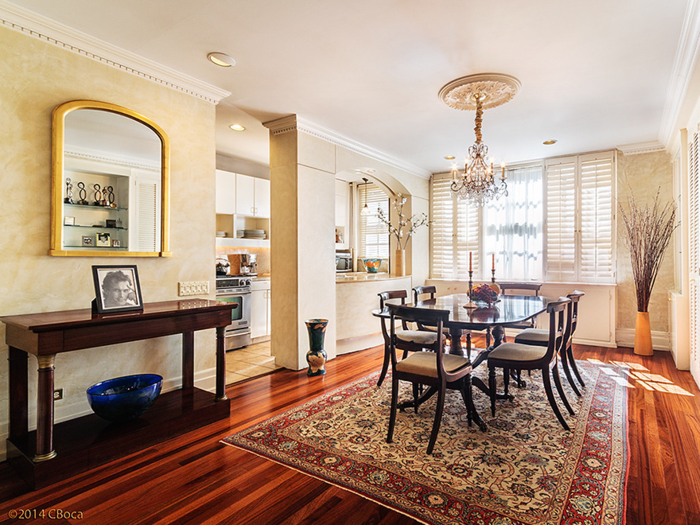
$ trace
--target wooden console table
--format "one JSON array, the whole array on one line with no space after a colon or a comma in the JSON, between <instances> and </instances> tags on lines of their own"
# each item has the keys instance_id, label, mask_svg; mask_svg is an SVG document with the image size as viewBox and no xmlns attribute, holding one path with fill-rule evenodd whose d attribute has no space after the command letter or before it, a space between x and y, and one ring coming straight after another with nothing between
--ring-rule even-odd
<instances>
[{"instance_id":1,"label":"wooden console table","mask_svg":"<svg viewBox=\"0 0 700 525\"><path fill-rule=\"evenodd\" d=\"M231 323L231 310L237 306L232 303L195 299L144 304L144 310L100 315L88 309L0 317L0 321L6 324L6 342L9 347L9 415L8 461L32 488L38 488L198 427L230 416L230 403L225 394L225 363L224 328ZM56 354L120 343L142 340L182 333L182 389L162 394L151 409L138 419L122 424L110 423L93 414L54 425L54 366ZM216 394L194 387L194 331L216 328ZM38 362L37 415L37 430L30 433L28 429L28 354L36 355Z\"/></svg>"}]
</instances>

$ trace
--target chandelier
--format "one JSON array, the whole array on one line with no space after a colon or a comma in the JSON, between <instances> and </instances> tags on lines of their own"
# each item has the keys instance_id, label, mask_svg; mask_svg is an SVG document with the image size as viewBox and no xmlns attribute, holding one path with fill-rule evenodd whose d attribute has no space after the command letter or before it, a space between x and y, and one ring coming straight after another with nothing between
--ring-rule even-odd
<instances>
[{"instance_id":1,"label":"chandelier","mask_svg":"<svg viewBox=\"0 0 700 525\"><path fill-rule=\"evenodd\" d=\"M520 82L515 78L508 75L496 74L478 74L459 78L447 84L439 92L440 98L450 107L462 110L476 110L475 130L476 142L469 148L463 171L459 169L455 162L452 167L452 179L451 189L460 198L478 207L482 207L489 201L508 195L505 173L505 161L500 164L500 179L494 170L493 157L488 159L488 146L482 142L481 124L484 109L498 106L507 102L516 94L520 87Z\"/></svg>"}]
</instances>

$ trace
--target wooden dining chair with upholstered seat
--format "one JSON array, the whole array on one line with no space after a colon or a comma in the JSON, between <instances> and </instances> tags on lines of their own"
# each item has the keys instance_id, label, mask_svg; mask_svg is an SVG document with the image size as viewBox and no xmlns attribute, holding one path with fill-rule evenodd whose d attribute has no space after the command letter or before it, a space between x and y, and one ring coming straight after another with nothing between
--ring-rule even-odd
<instances>
[{"instance_id":1,"label":"wooden dining chair with upholstered seat","mask_svg":"<svg viewBox=\"0 0 700 525\"><path fill-rule=\"evenodd\" d=\"M542 379L548 400L552 409L560 423L567 431L569 428L558 407L552 391L550 376L552 376L559 395L570 414L574 416L574 412L566 397L562 387L557 364L559 353L564 343L565 329L565 312L571 301L568 297L560 297L558 301L550 302L547 306L547 312L549 316L549 327L547 343L546 347L517 343L503 343L492 351L488 356L489 382L492 415L495 416L496 400L496 383L495 368L504 368L504 394L508 396L509 376L509 371L513 369L522 370L541 370Z\"/></svg>"},{"instance_id":2,"label":"wooden dining chair with upholstered seat","mask_svg":"<svg viewBox=\"0 0 700 525\"><path fill-rule=\"evenodd\" d=\"M459 390L467 409L469 426L473 420L471 392L471 361L466 357L444 353L444 344L445 340L442 329L449 316L449 310L433 310L393 304L387 304L390 314L390 349L392 369L392 390L391 407L387 443L392 443L398 403L399 381L410 381L413 387L414 407L417 412L420 403L434 393L438 395L435 416L427 450L427 454L432 454L436 441L442 417L447 389ZM401 342L400 334L395 328L396 322L399 318L403 322L412 322L436 326L435 339L432 345L423 347L433 351L416 352L401 360L397 359L396 352ZM431 387L422 400L418 398L418 385L425 385Z\"/></svg>"},{"instance_id":3,"label":"wooden dining chair with upholstered seat","mask_svg":"<svg viewBox=\"0 0 700 525\"><path fill-rule=\"evenodd\" d=\"M408 352L419 352L426 348L432 347L437 339L435 332L422 330L413 330L409 329L407 322L402 320L401 325L401 329L397 331L397 348L403 351L403 355L402 359L407 357ZM381 327L384 340L384 359L380 376L376 386L381 386L386 375L391 361L390 354L390 334L389 319L385 318L381 318ZM405 304L408 293L404 290L393 290L379 293L380 309L384 310L387 305L386 301L393 299L401 299L401 304Z\"/></svg>"},{"instance_id":4,"label":"wooden dining chair with upholstered seat","mask_svg":"<svg viewBox=\"0 0 700 525\"><path fill-rule=\"evenodd\" d=\"M568 381L577 396L581 397L581 393L578 388L572 377L572 370L575 375L580 385L585 388L585 384L582 379L574 358L572 346L573 334L575 333L578 319L578 306L580 298L586 294L580 291L575 291L566 295L571 301L567 307L567 319L564 340L560 353L561 363ZM544 329L531 328L522 331L515 338L515 342L518 343L540 346L547 346L549 332Z\"/></svg>"},{"instance_id":5,"label":"wooden dining chair with upholstered seat","mask_svg":"<svg viewBox=\"0 0 700 525\"><path fill-rule=\"evenodd\" d=\"M434 300L437 292L436 286L419 286L413 288L413 302L415 306L422 300L424 299L420 296L429 295L428 300ZM426 326L421 324L417 324L419 330L431 331L435 331L437 329L433 326ZM449 339L451 338L450 328L444 326L443 331L444 335Z\"/></svg>"}]
</instances>

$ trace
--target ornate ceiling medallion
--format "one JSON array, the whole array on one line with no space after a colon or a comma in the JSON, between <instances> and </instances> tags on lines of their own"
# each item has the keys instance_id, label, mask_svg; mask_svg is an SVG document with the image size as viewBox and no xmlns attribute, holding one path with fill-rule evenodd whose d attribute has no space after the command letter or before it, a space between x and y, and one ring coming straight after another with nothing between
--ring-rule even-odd
<instances>
[{"instance_id":1,"label":"ornate ceiling medallion","mask_svg":"<svg viewBox=\"0 0 700 525\"><path fill-rule=\"evenodd\" d=\"M475 94L482 97L481 103L482 109L490 109L501 105L511 100L520 90L521 84L518 79L510 75L494 73L483 73L461 77L450 82L441 88L439 92L440 99L450 107L460 110L477 110Z\"/></svg>"}]
</instances>

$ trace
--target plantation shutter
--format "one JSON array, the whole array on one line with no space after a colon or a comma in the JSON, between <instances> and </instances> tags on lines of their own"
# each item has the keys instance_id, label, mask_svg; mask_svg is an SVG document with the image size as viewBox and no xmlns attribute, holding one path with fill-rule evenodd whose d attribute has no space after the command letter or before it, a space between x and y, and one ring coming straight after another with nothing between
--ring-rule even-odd
<instances>
[{"instance_id":1,"label":"plantation shutter","mask_svg":"<svg viewBox=\"0 0 700 525\"><path fill-rule=\"evenodd\" d=\"M690 322L690 337L691 371L695 362L697 367L699 357L698 350L699 339L698 334L698 325L700 321L698 294L698 278L700 278L700 133L695 133L689 147L689 259L689 275L690 279L689 290Z\"/></svg>"},{"instance_id":2,"label":"plantation shutter","mask_svg":"<svg viewBox=\"0 0 700 525\"><path fill-rule=\"evenodd\" d=\"M158 251L157 244L157 229L159 225L157 218L158 205L157 200L157 187L156 183L148 181L138 181L137 186L137 250L151 252Z\"/></svg>"},{"instance_id":3,"label":"plantation shutter","mask_svg":"<svg viewBox=\"0 0 700 525\"><path fill-rule=\"evenodd\" d=\"M573 281L576 277L576 262L577 258L576 241L576 157L547 160L546 167L546 263L546 279L553 281Z\"/></svg>"},{"instance_id":4,"label":"plantation shutter","mask_svg":"<svg viewBox=\"0 0 700 525\"><path fill-rule=\"evenodd\" d=\"M386 194L376 185L370 182L366 184L359 184L359 201L360 211L366 203L372 214L366 215L359 214L360 219L359 230L359 257L370 257L389 258L389 235L387 227L378 220L378 209L382 209L385 215L389 217L389 200Z\"/></svg>"},{"instance_id":5,"label":"plantation shutter","mask_svg":"<svg viewBox=\"0 0 700 525\"><path fill-rule=\"evenodd\" d=\"M580 157L580 204L579 208L580 222L580 252L579 259L580 263L578 281L593 282L605 283L614 281L614 246L613 223L614 214L613 195L614 181L613 156L612 151L604 154L585 155Z\"/></svg>"},{"instance_id":6,"label":"plantation shutter","mask_svg":"<svg viewBox=\"0 0 700 525\"><path fill-rule=\"evenodd\" d=\"M455 252L457 256L456 265L457 277L464 279L469 279L469 254L472 253L472 268L474 278L479 279L480 257L480 218L479 207L468 205L466 200L461 200L454 197L457 203L457 208L456 241Z\"/></svg>"},{"instance_id":7,"label":"plantation shutter","mask_svg":"<svg viewBox=\"0 0 700 525\"><path fill-rule=\"evenodd\" d=\"M431 202L430 217L432 221L430 227L431 249L431 278L451 278L456 277L455 268L454 226L455 220L454 213L455 201L452 197L450 187L452 178L441 176L433 176L431 184Z\"/></svg>"}]
</instances>

